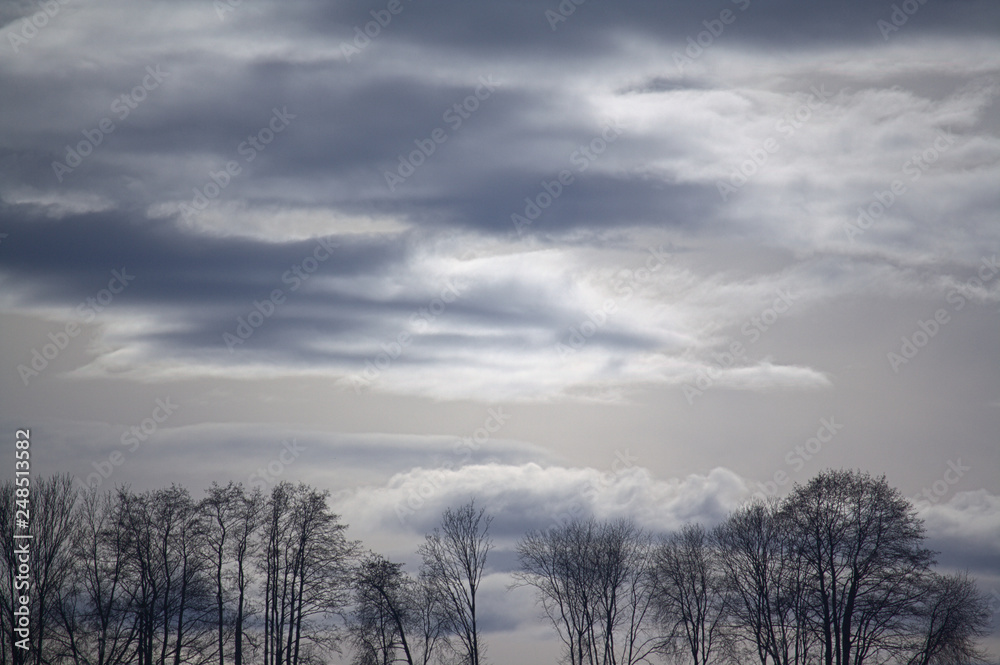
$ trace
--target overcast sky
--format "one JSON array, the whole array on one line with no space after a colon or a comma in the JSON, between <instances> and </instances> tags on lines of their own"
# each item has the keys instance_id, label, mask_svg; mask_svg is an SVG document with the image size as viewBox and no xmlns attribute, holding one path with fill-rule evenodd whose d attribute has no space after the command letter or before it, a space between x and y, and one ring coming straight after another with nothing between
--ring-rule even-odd
<instances>
[{"instance_id":1,"label":"overcast sky","mask_svg":"<svg viewBox=\"0 0 1000 665\"><path fill-rule=\"evenodd\" d=\"M712 524L753 493L781 494L825 468L858 468L882 475L917 503L943 568L970 568L1000 606L1000 264L1000 5L992 1L778 2L488 1L484 2L267 0L218 1L52 0L47 7L24 0L0 2L0 421L6 433L31 426L35 473L72 472L81 483L152 488L180 481L198 494L216 478L265 487L285 478L329 488L354 537L413 568L415 547L445 507L476 497L496 515L497 550L488 580L488 641L494 662L544 663L559 650L550 629L536 621L528 593L505 593L516 537L568 515L632 516L652 530L694 520Z\"/></svg>"}]
</instances>

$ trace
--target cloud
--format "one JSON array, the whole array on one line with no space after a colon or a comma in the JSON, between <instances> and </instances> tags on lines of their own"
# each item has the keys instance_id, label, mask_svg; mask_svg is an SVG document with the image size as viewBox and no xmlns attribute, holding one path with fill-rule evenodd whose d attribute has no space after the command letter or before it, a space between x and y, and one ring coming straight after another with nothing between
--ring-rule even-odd
<instances>
[{"instance_id":1,"label":"cloud","mask_svg":"<svg viewBox=\"0 0 1000 665\"><path fill-rule=\"evenodd\" d=\"M490 463L438 468L419 466L393 475L385 484L362 487L338 495L337 506L348 522L375 531L394 530L401 543L435 528L444 509L474 500L496 517L492 533L502 551L512 549L514 541L528 530L549 528L567 519L595 517L601 519L632 517L642 526L659 534L675 530L685 523L696 522L711 526L722 521L728 514L751 498L753 491L750 481L721 466L706 473L674 478L657 478L646 468L634 466L627 450L619 452L608 470L533 463L517 464ZM998 544L995 537L1000 520L1000 497L983 490L958 492L946 502L934 505L921 503L917 516L924 521L929 544L949 552L949 565L964 562L981 575L992 571Z\"/></svg>"},{"instance_id":2,"label":"cloud","mask_svg":"<svg viewBox=\"0 0 1000 665\"><path fill-rule=\"evenodd\" d=\"M967 567L978 573L996 573L995 563L1000 555L1000 541L996 538L1000 530L1000 497L985 490L978 490L957 492L945 502L932 504L924 500L918 504L918 514L925 524L928 539L932 547L946 553L943 563L958 568Z\"/></svg>"},{"instance_id":3,"label":"cloud","mask_svg":"<svg viewBox=\"0 0 1000 665\"><path fill-rule=\"evenodd\" d=\"M982 38L982 6L946 14L927 6L906 27L907 39L884 41L875 26L882 13L857 3L849 45L834 39L795 6L731 3L738 20L680 72L672 57L717 16L685 5L582 7L553 31L543 3L507 8L408 7L349 63L336 39L349 42L370 11L352 3L333 9L307 1L290 10L267 2L218 15L191 2L152 12L121 3L63 12L28 45L35 57L4 62L0 73L9 83L7 148L0 152L0 214L11 235L0 261L11 307L55 318L91 294L107 270L134 265L138 282L104 317L103 347L72 378L113 377L151 382L198 376L327 376L342 388L455 400L621 400L637 389L700 383L738 391L830 389L833 375L817 361L765 353L747 345L772 326L754 323L781 288L799 298L779 326L860 289L872 296L935 292L974 267L999 238L992 220L1000 146L991 127L1000 63ZM307 282L287 273L309 259L316 238L334 239L342 249ZM288 300L249 338L232 341L238 327L277 288ZM115 125L59 183L51 167L90 140L104 116ZM680 247L663 268L641 280L632 277L652 246ZM420 317L450 283L463 294L432 320ZM416 152L420 163L398 188L385 180ZM501 62L492 57L503 34L523 47ZM269 21L275 37L265 45L246 38ZM490 24L492 38L469 40L466 29ZM746 343L744 357L722 363L734 342ZM128 62L110 56L105 42L135 55ZM290 120L280 133L268 129L277 112ZM186 214L200 196L211 199L202 213ZM793 60L773 51L776 42L799 53ZM401 354L390 353L401 334L411 342ZM446 139L420 151L437 128ZM761 246L759 258L742 251L745 241ZM64 82L52 73L59 66L76 74ZM165 72L153 88L146 67ZM111 10L125 12L121 21L105 21ZM919 57L930 47L947 58ZM74 104L48 103L72 95Z\"/></svg>"},{"instance_id":4,"label":"cloud","mask_svg":"<svg viewBox=\"0 0 1000 665\"><path fill-rule=\"evenodd\" d=\"M496 516L494 534L508 546L527 530L548 528L566 519L592 516L602 519L633 516L643 526L658 531L673 529L688 521L718 522L750 494L745 481L727 469L717 468L705 475L693 474L683 479L656 480L647 469L633 466L627 452L620 452L610 469L577 468L530 463L517 465L494 464L474 464L452 469L418 467L395 475L383 486L362 488L340 497L338 507L355 523L400 528L422 533L436 525L444 508L474 500Z\"/></svg>"}]
</instances>

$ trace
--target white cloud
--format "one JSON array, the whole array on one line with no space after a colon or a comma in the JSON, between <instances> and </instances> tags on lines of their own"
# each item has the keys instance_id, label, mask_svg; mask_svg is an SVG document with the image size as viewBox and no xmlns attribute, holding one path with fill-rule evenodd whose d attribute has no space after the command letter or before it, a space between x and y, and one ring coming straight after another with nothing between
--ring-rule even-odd
<instances>
[{"instance_id":1,"label":"white cloud","mask_svg":"<svg viewBox=\"0 0 1000 665\"><path fill-rule=\"evenodd\" d=\"M1000 496L981 490L957 492L945 502L933 504L922 500L918 505L918 514L924 520L929 537L948 543L949 547L956 550L988 556L1000 556Z\"/></svg>"},{"instance_id":2,"label":"white cloud","mask_svg":"<svg viewBox=\"0 0 1000 665\"><path fill-rule=\"evenodd\" d=\"M508 538L519 537L526 529L544 529L567 518L594 516L599 518L634 517L642 525L655 530L673 529L688 521L716 522L751 494L746 481L727 469L717 468L704 475L694 474L682 479L657 480L644 468L627 465L628 452L621 452L612 469L576 468L529 463L520 465L486 464L470 465L455 469L418 467L395 475L383 486L362 488L340 495L338 508L350 523L423 532L434 525L445 508L475 499L497 516L498 532Z\"/></svg>"}]
</instances>

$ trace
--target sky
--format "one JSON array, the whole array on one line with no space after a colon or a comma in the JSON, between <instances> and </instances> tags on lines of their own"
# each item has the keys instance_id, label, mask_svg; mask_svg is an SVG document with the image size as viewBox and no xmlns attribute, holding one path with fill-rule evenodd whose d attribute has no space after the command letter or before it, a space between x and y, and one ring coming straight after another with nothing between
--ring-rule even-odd
<instances>
[{"instance_id":1,"label":"sky","mask_svg":"<svg viewBox=\"0 0 1000 665\"><path fill-rule=\"evenodd\" d=\"M415 569L415 549L446 508L475 498L493 514L496 546L486 581L486 637L492 662L550 663L559 647L525 590L507 592L517 537L570 516L629 517L659 532L692 521L713 524L753 495L783 495L825 468L854 468L881 475L916 503L942 570L969 569L1000 609L1000 263L1000 4L983 0L813 3L743 0L698 3L589 0L486 1L150 0L17 0L0 3L0 428L31 428L35 474L72 473L79 486L155 488L179 481L197 494L216 479L267 489L283 479L328 489L353 538ZM989 646L1000 654L1000 613Z\"/></svg>"}]
</instances>

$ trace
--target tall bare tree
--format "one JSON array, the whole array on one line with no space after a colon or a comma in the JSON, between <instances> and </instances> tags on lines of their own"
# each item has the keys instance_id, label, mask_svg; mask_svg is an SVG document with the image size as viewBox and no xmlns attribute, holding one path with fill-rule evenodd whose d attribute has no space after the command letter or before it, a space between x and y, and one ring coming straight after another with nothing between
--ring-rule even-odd
<instances>
[{"instance_id":1,"label":"tall bare tree","mask_svg":"<svg viewBox=\"0 0 1000 665\"><path fill-rule=\"evenodd\" d=\"M205 542L211 561L211 574L214 585L215 602L216 644L219 665L224 665L226 653L226 635L230 620L225 614L229 603L228 586L225 582L227 557L232 537L230 533L233 528L234 517L240 492L239 488L232 482L223 487L214 482L199 506L206 520L205 533Z\"/></svg>"},{"instance_id":2,"label":"tall bare tree","mask_svg":"<svg viewBox=\"0 0 1000 665\"><path fill-rule=\"evenodd\" d=\"M823 662L827 665L858 665L891 652L903 618L920 595L918 582L927 571L932 560L931 552L922 547L923 527L908 501L883 478L876 478L857 471L825 471L803 486L797 485L783 505L782 514L795 541L795 554L803 560L808 578L811 608L821 641Z\"/></svg>"},{"instance_id":3,"label":"tall bare tree","mask_svg":"<svg viewBox=\"0 0 1000 665\"><path fill-rule=\"evenodd\" d=\"M119 488L116 498L127 530L127 561L129 573L137 582L126 587L132 592L128 605L135 614L138 642L137 665L199 663L214 657L212 627L207 617L212 607L203 546L201 517L187 490L176 485L169 488L134 495L128 488Z\"/></svg>"},{"instance_id":4,"label":"tall bare tree","mask_svg":"<svg viewBox=\"0 0 1000 665\"><path fill-rule=\"evenodd\" d=\"M804 566L797 554L797 547L781 517L777 500L749 504L735 511L714 531L721 562L732 598L731 611L735 636L740 638L762 665L803 665L814 660L817 643L809 621Z\"/></svg>"},{"instance_id":5,"label":"tall bare tree","mask_svg":"<svg viewBox=\"0 0 1000 665\"><path fill-rule=\"evenodd\" d=\"M138 661L138 625L136 608L132 601L138 597L137 586L140 580L132 574L130 562L130 532L126 514L118 502L119 495L92 489L82 494L78 508L72 551L75 564L73 579L64 590L60 610L71 662L81 665L124 665Z\"/></svg>"},{"instance_id":6,"label":"tall bare tree","mask_svg":"<svg viewBox=\"0 0 1000 665\"><path fill-rule=\"evenodd\" d=\"M546 531L531 531L517 543L517 551L522 569L516 574L520 583L534 587L541 607L555 628L566 649L566 658L571 665L631 665L644 661L653 653L656 643L652 622L653 614L650 571L651 543L648 535L627 520L600 522L592 519L570 521Z\"/></svg>"},{"instance_id":7,"label":"tall bare tree","mask_svg":"<svg viewBox=\"0 0 1000 665\"><path fill-rule=\"evenodd\" d=\"M264 665L295 665L310 662L337 648L340 641L339 621L343 619L350 602L350 565L356 553L356 545L347 541L343 533L345 527L327 507L328 493L318 491L301 484L280 483L273 489L265 510L260 566L264 576Z\"/></svg>"},{"instance_id":8,"label":"tall bare tree","mask_svg":"<svg viewBox=\"0 0 1000 665\"><path fill-rule=\"evenodd\" d=\"M407 636L411 623L407 580L402 570L402 564L392 562L376 554L370 554L361 561L355 574L354 585L355 607L351 630L356 656L354 662L358 665L387 665L401 660L398 655L402 651L402 661L413 665L414 659Z\"/></svg>"},{"instance_id":9,"label":"tall bare tree","mask_svg":"<svg viewBox=\"0 0 1000 665\"><path fill-rule=\"evenodd\" d=\"M909 657L905 665L932 665L938 663L966 663L985 662L986 654L977 647L977 639L989 634L991 614L987 600L967 574L942 575L930 573L921 581L925 592L913 612L914 636Z\"/></svg>"},{"instance_id":10,"label":"tall bare tree","mask_svg":"<svg viewBox=\"0 0 1000 665\"><path fill-rule=\"evenodd\" d=\"M199 508L205 519L205 542L208 556L211 560L211 573L214 589L216 648L219 665L224 665L227 654L231 654L235 665L243 665L245 626L247 612L248 588L251 580L249 563L254 537L259 526L263 499L259 489L248 495L243 485L231 482L224 487L213 482ZM231 649L228 643L231 636Z\"/></svg>"},{"instance_id":11,"label":"tall bare tree","mask_svg":"<svg viewBox=\"0 0 1000 665\"><path fill-rule=\"evenodd\" d=\"M365 665L404 662L410 665L428 665L439 652L439 647L447 644L446 627L447 617L442 610L440 597L429 587L426 575L414 579L402 570L402 564L392 562L378 554L369 554L360 562L355 573L354 586L355 601L351 629L356 665Z\"/></svg>"},{"instance_id":12,"label":"tall bare tree","mask_svg":"<svg viewBox=\"0 0 1000 665\"><path fill-rule=\"evenodd\" d=\"M489 535L489 528L493 518L473 501L457 509L447 508L442 515L441 526L428 535L420 549L424 576L433 594L439 598L450 632L455 634L461 647L461 656L468 665L481 665L485 646L482 642L478 623L477 598L488 555L493 543Z\"/></svg>"},{"instance_id":13,"label":"tall bare tree","mask_svg":"<svg viewBox=\"0 0 1000 665\"><path fill-rule=\"evenodd\" d=\"M242 491L236 499L236 508L232 532L230 556L234 570L232 575L235 592L234 644L233 658L235 665L243 665L245 648L246 622L252 611L249 606L249 590L253 579L251 558L254 550L256 535L263 522L264 510L264 498L259 488L248 494Z\"/></svg>"},{"instance_id":14,"label":"tall bare tree","mask_svg":"<svg viewBox=\"0 0 1000 665\"><path fill-rule=\"evenodd\" d=\"M669 652L682 652L689 656L693 665L704 665L713 661L728 636L727 625L733 606L733 597L723 569L719 550L711 534L701 525L685 524L680 531L667 537L655 551L653 573L654 584L653 593L660 621L666 630L666 644Z\"/></svg>"},{"instance_id":15,"label":"tall bare tree","mask_svg":"<svg viewBox=\"0 0 1000 665\"><path fill-rule=\"evenodd\" d=\"M0 528L3 534L0 561L3 583L0 593L0 623L5 641L0 650L0 662L27 663L39 664L54 661L64 656L65 642L59 618L61 599L72 578L74 563L71 555L75 505L77 494L68 475L33 478L29 490L30 501L24 501L20 507L30 514L30 567L26 577L18 570L22 560L16 548L29 542L8 537L15 531L14 519L18 496L13 482L5 482L0 489ZM21 638L14 634L16 599L23 596L29 597L30 625L29 650L14 647Z\"/></svg>"},{"instance_id":16,"label":"tall bare tree","mask_svg":"<svg viewBox=\"0 0 1000 665\"><path fill-rule=\"evenodd\" d=\"M71 475L56 475L35 479L32 488L32 510L31 529L34 536L32 543L32 582L31 587L36 613L33 634L34 641L32 650L35 664L56 659L56 644L46 645L46 639L57 637L59 599L62 589L68 585L72 574L73 563L71 551L77 492L73 487Z\"/></svg>"}]
</instances>

